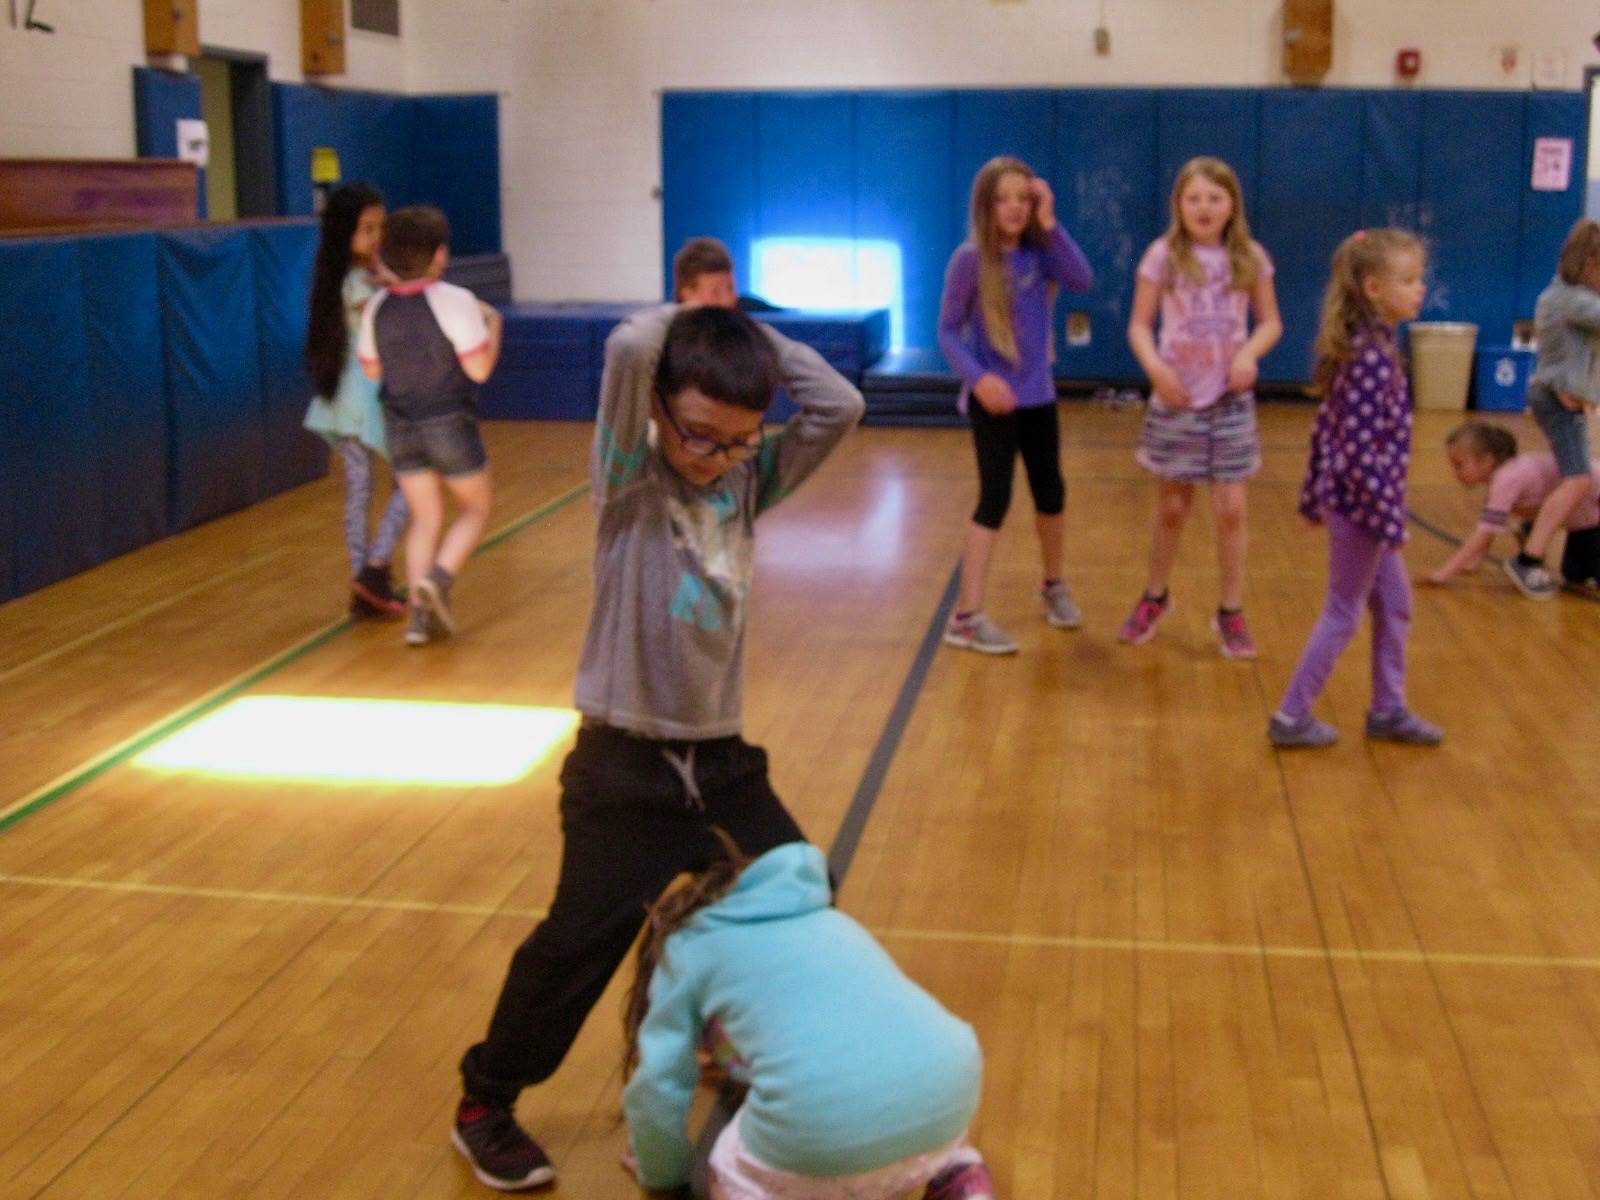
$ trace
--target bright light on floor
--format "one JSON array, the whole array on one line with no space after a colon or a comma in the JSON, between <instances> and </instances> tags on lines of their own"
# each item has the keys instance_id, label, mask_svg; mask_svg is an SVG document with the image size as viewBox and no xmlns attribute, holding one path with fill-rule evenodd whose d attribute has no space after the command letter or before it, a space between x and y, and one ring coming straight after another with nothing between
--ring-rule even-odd
<instances>
[{"instance_id":1,"label":"bright light on floor","mask_svg":"<svg viewBox=\"0 0 1600 1200\"><path fill-rule=\"evenodd\" d=\"M523 778L571 734L578 717L572 710L494 705L256 695L233 701L135 757L134 764L157 771L198 772L237 778L324 783L376 783L439 786L504 785Z\"/></svg>"},{"instance_id":2,"label":"bright light on floor","mask_svg":"<svg viewBox=\"0 0 1600 1200\"><path fill-rule=\"evenodd\" d=\"M752 288L755 294L780 306L822 311L889 308L891 316L890 349L898 349L904 346L904 307L901 247L891 241L812 237L775 237L756 240L753 247Z\"/></svg>"}]
</instances>

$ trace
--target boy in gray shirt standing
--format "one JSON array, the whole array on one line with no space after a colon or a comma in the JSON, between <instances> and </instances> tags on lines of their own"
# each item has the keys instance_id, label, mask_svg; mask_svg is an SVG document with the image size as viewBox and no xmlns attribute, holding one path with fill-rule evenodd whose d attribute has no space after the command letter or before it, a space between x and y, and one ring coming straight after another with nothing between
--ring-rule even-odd
<instances>
[{"instance_id":1,"label":"boy in gray shirt standing","mask_svg":"<svg viewBox=\"0 0 1600 1200\"><path fill-rule=\"evenodd\" d=\"M515 953L485 1040L470 1048L461 1062L464 1088L452 1140L487 1186L510 1191L552 1181L550 1160L514 1119L518 1092L552 1075L634 940L646 909L678 873L702 869L721 851L711 828L724 828L750 857L805 837L769 785L766 752L740 738L746 609L754 562L754 522L815 470L863 414L861 394L812 351L728 308L666 306L631 316L609 338L590 470L598 517L594 606L578 674L577 704L584 721L562 772L563 863L549 915ZM763 433L763 417L781 383L801 410L777 433Z\"/></svg>"}]
</instances>

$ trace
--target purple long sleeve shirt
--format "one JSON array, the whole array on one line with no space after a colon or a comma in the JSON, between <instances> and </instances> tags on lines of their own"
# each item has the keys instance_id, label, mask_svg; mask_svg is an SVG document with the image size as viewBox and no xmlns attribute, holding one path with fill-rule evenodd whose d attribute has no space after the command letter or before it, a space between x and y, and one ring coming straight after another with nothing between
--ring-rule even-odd
<instances>
[{"instance_id":1,"label":"purple long sleeve shirt","mask_svg":"<svg viewBox=\"0 0 1600 1200\"><path fill-rule=\"evenodd\" d=\"M1413 423L1413 408L1406 374L1397 349L1393 330L1385 326L1369 326L1354 332L1350 358L1339 371L1316 416L1308 470L1299 503L1300 513L1317 522L1327 510L1339 513L1376 540L1398 547L1407 539L1407 483Z\"/></svg>"},{"instance_id":2,"label":"purple long sleeve shirt","mask_svg":"<svg viewBox=\"0 0 1600 1200\"><path fill-rule=\"evenodd\" d=\"M1055 389L1051 369L1053 286L1063 286L1072 291L1085 291L1094 285L1094 273L1081 249L1059 223L1047 233L1045 247L1024 245L1006 255L1006 268L1010 272L1013 294L1012 320L1019 361L1014 363L993 348L986 333L979 295L979 254L971 241L957 248L948 264L939 320L939 342L945 357L963 381L962 404L978 379L992 372L1009 383L1020 407L1037 407L1055 402Z\"/></svg>"}]
</instances>

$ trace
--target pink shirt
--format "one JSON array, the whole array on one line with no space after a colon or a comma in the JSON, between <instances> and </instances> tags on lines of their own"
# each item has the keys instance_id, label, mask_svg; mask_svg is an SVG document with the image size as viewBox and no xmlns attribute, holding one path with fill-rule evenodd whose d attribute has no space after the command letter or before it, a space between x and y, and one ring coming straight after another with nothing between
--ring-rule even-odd
<instances>
[{"instance_id":1,"label":"pink shirt","mask_svg":"<svg viewBox=\"0 0 1600 1200\"><path fill-rule=\"evenodd\" d=\"M1250 292L1231 287L1232 275L1226 246L1194 246L1194 253L1203 271L1204 281L1197 285L1185 274L1172 268L1165 236L1152 243L1139 263L1137 274L1162 287L1157 349L1161 358L1175 369L1197 410L1214 404L1228 392L1227 377L1232 359L1248 338ZM1274 275L1273 263L1264 248L1252 240L1251 245L1261 265L1262 278Z\"/></svg>"},{"instance_id":2,"label":"pink shirt","mask_svg":"<svg viewBox=\"0 0 1600 1200\"><path fill-rule=\"evenodd\" d=\"M1511 515L1533 519L1542 504L1561 482L1561 474L1554 455L1548 452L1521 453L1498 467L1491 476L1480 525L1498 532L1506 529ZM1600 527L1600 459L1591 462L1592 487L1588 495L1571 512L1564 525L1568 531Z\"/></svg>"}]
</instances>

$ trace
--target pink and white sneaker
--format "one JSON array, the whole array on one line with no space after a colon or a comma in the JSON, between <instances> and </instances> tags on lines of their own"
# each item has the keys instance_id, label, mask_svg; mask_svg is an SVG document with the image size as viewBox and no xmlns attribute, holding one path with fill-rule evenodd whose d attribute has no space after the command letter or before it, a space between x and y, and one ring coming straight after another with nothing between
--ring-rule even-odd
<instances>
[{"instance_id":1,"label":"pink and white sneaker","mask_svg":"<svg viewBox=\"0 0 1600 1200\"><path fill-rule=\"evenodd\" d=\"M1119 642L1136 645L1145 643L1154 635L1157 625L1171 611L1172 603L1170 592L1158 600L1145 593L1140 598L1133 612L1119 629L1116 636Z\"/></svg>"},{"instance_id":2,"label":"pink and white sneaker","mask_svg":"<svg viewBox=\"0 0 1600 1200\"><path fill-rule=\"evenodd\" d=\"M1252 660L1258 657L1257 646L1247 627L1242 611L1226 612L1219 610L1213 619L1212 626L1220 639L1220 651L1223 657L1234 660Z\"/></svg>"}]
</instances>

